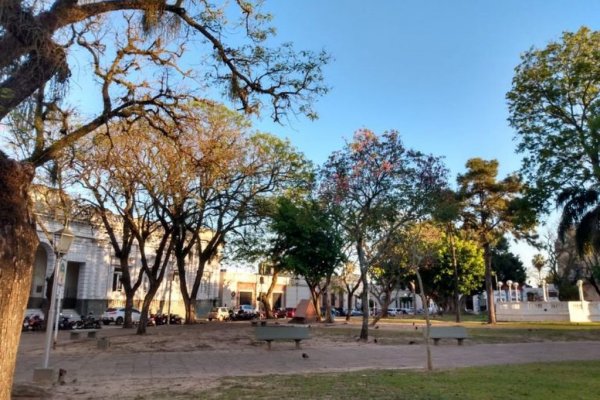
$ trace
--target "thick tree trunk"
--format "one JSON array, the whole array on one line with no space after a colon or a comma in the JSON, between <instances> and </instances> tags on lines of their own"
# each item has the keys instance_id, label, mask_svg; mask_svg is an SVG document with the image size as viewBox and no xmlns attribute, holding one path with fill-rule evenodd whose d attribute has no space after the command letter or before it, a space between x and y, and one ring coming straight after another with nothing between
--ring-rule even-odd
<instances>
[{"instance_id":1,"label":"thick tree trunk","mask_svg":"<svg viewBox=\"0 0 600 400\"><path fill-rule=\"evenodd\" d=\"M19 343L23 318L29 295L35 253L38 245L34 216L31 211L31 207L28 191L34 175L34 167L28 164L22 164L8 158L0 151L0 317L0 387L0 400L9 400L11 396L11 391L18 347Z\"/></svg>"},{"instance_id":2,"label":"thick tree trunk","mask_svg":"<svg viewBox=\"0 0 600 400\"><path fill-rule=\"evenodd\" d=\"M271 304L272 294L275 288L277 281L279 272L277 268L274 268L271 282L267 291L267 292L262 294L261 300L264 304L266 316L267 319L273 318L273 305Z\"/></svg>"},{"instance_id":3,"label":"thick tree trunk","mask_svg":"<svg viewBox=\"0 0 600 400\"><path fill-rule=\"evenodd\" d=\"M132 309L134 305L134 300L135 290L125 290L126 299L125 302L125 310L123 326L124 329L129 329L133 328L132 313Z\"/></svg>"},{"instance_id":4,"label":"thick tree trunk","mask_svg":"<svg viewBox=\"0 0 600 400\"><path fill-rule=\"evenodd\" d=\"M351 312L353 308L352 303L352 302L354 295L354 291L348 291L347 296L347 302L348 306L345 319L347 321L349 321L351 316Z\"/></svg>"},{"instance_id":5,"label":"thick tree trunk","mask_svg":"<svg viewBox=\"0 0 600 400\"><path fill-rule=\"evenodd\" d=\"M155 296L159 286L159 284L153 285L146 294L143 301L140 318L136 333L139 335L143 335L146 334L146 330L148 323L148 319L150 306Z\"/></svg>"},{"instance_id":6,"label":"thick tree trunk","mask_svg":"<svg viewBox=\"0 0 600 400\"><path fill-rule=\"evenodd\" d=\"M325 322L329 323L333 323L332 310L331 298L329 290L330 290L331 276L332 275L329 275L326 280L325 286L323 290L323 291L325 298L325 311L326 313L325 318Z\"/></svg>"},{"instance_id":7,"label":"thick tree trunk","mask_svg":"<svg viewBox=\"0 0 600 400\"><path fill-rule=\"evenodd\" d=\"M185 324L195 324L196 322L196 302L188 297L187 300L187 304L185 304Z\"/></svg>"}]
</instances>

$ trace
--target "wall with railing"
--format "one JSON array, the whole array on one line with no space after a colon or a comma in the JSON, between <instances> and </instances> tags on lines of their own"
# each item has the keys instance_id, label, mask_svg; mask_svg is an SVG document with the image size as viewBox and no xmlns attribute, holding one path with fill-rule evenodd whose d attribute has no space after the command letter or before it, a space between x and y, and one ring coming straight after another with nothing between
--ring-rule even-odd
<instances>
[{"instance_id":1,"label":"wall with railing","mask_svg":"<svg viewBox=\"0 0 600 400\"><path fill-rule=\"evenodd\" d=\"M600 302L575 301L567 302L510 302L504 303L500 302L496 303L496 317L497 321L553 321L576 322L600 322Z\"/></svg>"}]
</instances>

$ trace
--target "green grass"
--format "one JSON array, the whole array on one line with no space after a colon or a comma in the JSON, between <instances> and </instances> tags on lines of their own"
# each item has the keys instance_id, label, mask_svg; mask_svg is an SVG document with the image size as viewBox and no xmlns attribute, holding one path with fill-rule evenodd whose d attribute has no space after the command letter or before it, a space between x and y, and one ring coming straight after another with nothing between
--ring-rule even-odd
<instances>
[{"instance_id":1,"label":"green grass","mask_svg":"<svg viewBox=\"0 0 600 400\"><path fill-rule=\"evenodd\" d=\"M577 324L561 323L499 323L493 326L474 321L468 322L459 324L466 327L470 337L469 342L474 344L495 343L518 343L560 341L600 341L600 324L596 323ZM377 338L379 343L385 345L408 344L412 342L422 343L423 339L422 329L424 321L406 321L402 323L396 321L391 328L374 329L370 327L369 332L370 338ZM360 325L354 324L332 327L327 327L316 325L312 328L313 335L323 337L331 340L345 342L355 340L360 335ZM433 321L434 326L437 321Z\"/></svg>"},{"instance_id":2,"label":"green grass","mask_svg":"<svg viewBox=\"0 0 600 400\"><path fill-rule=\"evenodd\" d=\"M565 362L549 364L533 364L467 368L429 372L374 370L346 373L287 375L256 377L238 377L221 379L219 387L208 390L184 393L165 392L149 394L148 398L177 400L202 398L216 400L261 399L265 400L274 399L403 399L417 400L452 399L462 400L523 399L533 400L566 399L597 399L600 392L600 360L589 362Z\"/></svg>"}]
</instances>

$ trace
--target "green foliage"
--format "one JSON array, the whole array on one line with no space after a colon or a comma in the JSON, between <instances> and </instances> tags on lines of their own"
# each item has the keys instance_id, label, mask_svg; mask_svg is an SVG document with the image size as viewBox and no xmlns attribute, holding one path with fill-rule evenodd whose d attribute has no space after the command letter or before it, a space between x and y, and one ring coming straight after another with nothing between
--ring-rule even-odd
<instances>
[{"instance_id":1,"label":"green foliage","mask_svg":"<svg viewBox=\"0 0 600 400\"><path fill-rule=\"evenodd\" d=\"M522 55L521 62L516 68L511 91L507 95L510 113L509 122L517 131L518 151L524 154L522 171L530 186L529 198L533 201L538 209L547 210L549 205L563 190L571 187L582 190L597 186L600 181L600 133L598 129L600 122L600 33L583 27L574 33L564 32L560 41L553 41L542 49L531 49Z\"/></svg>"},{"instance_id":2,"label":"green foliage","mask_svg":"<svg viewBox=\"0 0 600 400\"><path fill-rule=\"evenodd\" d=\"M430 268L423 269L421 272L424 283L426 287L426 292L432 296L438 304L443 305L450 301L453 295L454 289L454 269L452 259L452 252L447 234L440 231L439 236L438 249L435 260L432 264ZM483 251L477 242L469 239L458 236L454 236L453 242L454 242L458 274L458 284L459 294L468 295L481 288L485 272L485 268L483 255Z\"/></svg>"},{"instance_id":3,"label":"green foliage","mask_svg":"<svg viewBox=\"0 0 600 400\"><path fill-rule=\"evenodd\" d=\"M331 275L339 264L345 260L342 252L343 240L336 228L330 214L317 201L311 200L293 203L289 198L278 198L276 211L271 218L270 229L275 236L271 241L270 249L271 257L274 263L284 269L305 277L308 282L318 283L322 279Z\"/></svg>"},{"instance_id":4,"label":"green foliage","mask_svg":"<svg viewBox=\"0 0 600 400\"><path fill-rule=\"evenodd\" d=\"M458 176L457 180L459 185L459 195L463 202L462 215L465 229L472 231L479 239L482 244L492 244L499 240L507 231L518 237L529 234L533 226L531 219L528 224L523 224L523 219L513 211L517 208L522 208L514 204L519 202L519 196L522 192L523 186L516 175L510 175L502 180L497 180L498 160L484 160L480 158L473 158L466 162L467 172ZM525 213L522 210L519 214Z\"/></svg>"},{"instance_id":5,"label":"green foliage","mask_svg":"<svg viewBox=\"0 0 600 400\"><path fill-rule=\"evenodd\" d=\"M509 245L506 238L502 238L492 250L492 265L498 281L506 282L508 280L522 284L526 283L526 271L523 263L517 255L509 251Z\"/></svg>"}]
</instances>

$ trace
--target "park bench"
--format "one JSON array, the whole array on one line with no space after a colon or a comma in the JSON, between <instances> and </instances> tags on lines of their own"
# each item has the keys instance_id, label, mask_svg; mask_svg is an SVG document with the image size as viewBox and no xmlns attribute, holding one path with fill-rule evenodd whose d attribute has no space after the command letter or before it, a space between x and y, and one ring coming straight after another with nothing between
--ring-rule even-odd
<instances>
[{"instance_id":1,"label":"park bench","mask_svg":"<svg viewBox=\"0 0 600 400\"><path fill-rule=\"evenodd\" d=\"M434 340L434 344L437 345L440 339L455 339L458 341L458 345L462 345L464 339L469 338L465 327L459 326L451 327L448 326L444 327L429 327L429 337Z\"/></svg>"},{"instance_id":2,"label":"park bench","mask_svg":"<svg viewBox=\"0 0 600 400\"><path fill-rule=\"evenodd\" d=\"M76 330L70 331L70 339L79 339L82 333L87 333L87 338L96 338L97 330L93 329L88 329L86 330Z\"/></svg>"},{"instance_id":3,"label":"park bench","mask_svg":"<svg viewBox=\"0 0 600 400\"><path fill-rule=\"evenodd\" d=\"M296 325L292 326L284 325L263 325L254 327L257 340L263 340L267 342L269 351L271 348L271 342L275 340L294 340L296 344L296 349L299 349L301 340L310 338L309 333L309 327L305 325Z\"/></svg>"}]
</instances>

